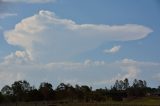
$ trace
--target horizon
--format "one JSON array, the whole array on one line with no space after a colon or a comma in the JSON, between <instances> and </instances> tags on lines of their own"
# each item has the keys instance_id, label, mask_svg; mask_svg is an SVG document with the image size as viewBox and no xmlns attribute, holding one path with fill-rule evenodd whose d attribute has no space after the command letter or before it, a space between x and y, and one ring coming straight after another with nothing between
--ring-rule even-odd
<instances>
[{"instance_id":1,"label":"horizon","mask_svg":"<svg viewBox=\"0 0 160 106\"><path fill-rule=\"evenodd\" d=\"M32 85L39 86L38 84L42 82L49 82L53 84L53 86L62 83L60 82L66 83L92 86L94 89L99 88L109 87L114 84L116 80L123 80L127 78L131 81L135 79L147 80L149 86L157 88L160 84L160 47L157 45L160 45L160 21L159 23L160 15L160 2L157 0L133 0L123 0L119 1L113 0L67 0L24 0L20 1L16 0L0 0L0 76L0 89L5 85L9 85L15 81L22 80L27 80Z\"/></svg>"}]
</instances>

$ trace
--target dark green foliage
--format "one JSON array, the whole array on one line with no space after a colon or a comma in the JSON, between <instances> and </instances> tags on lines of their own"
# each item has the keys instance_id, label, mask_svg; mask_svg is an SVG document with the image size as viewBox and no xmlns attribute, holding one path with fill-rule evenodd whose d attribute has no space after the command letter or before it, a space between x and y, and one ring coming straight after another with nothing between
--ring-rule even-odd
<instances>
[{"instance_id":1,"label":"dark green foliage","mask_svg":"<svg viewBox=\"0 0 160 106\"><path fill-rule=\"evenodd\" d=\"M25 81L17 81L13 83L11 87L13 94L12 94L16 99L18 101L25 101L27 97L27 96L31 89L30 85L27 81L23 80Z\"/></svg>"},{"instance_id":2,"label":"dark green foliage","mask_svg":"<svg viewBox=\"0 0 160 106\"><path fill-rule=\"evenodd\" d=\"M97 89L94 91L92 91L92 100L100 102L102 101L106 101L106 99L108 91L107 89Z\"/></svg>"},{"instance_id":3,"label":"dark green foliage","mask_svg":"<svg viewBox=\"0 0 160 106\"><path fill-rule=\"evenodd\" d=\"M3 87L1 91L2 93L2 94L7 96L8 95L13 95L13 91L11 87L7 85Z\"/></svg>"},{"instance_id":4,"label":"dark green foliage","mask_svg":"<svg viewBox=\"0 0 160 106\"><path fill-rule=\"evenodd\" d=\"M147 95L154 95L159 96L160 94L160 87L156 88L153 88L147 87L147 85L146 81L138 80L136 79L134 80L132 85L130 87L129 82L127 78L123 80L116 80L116 81L112 88L109 91L107 88L103 89L102 88L94 90L91 89L93 88L86 85L78 86L80 85L77 85L73 86L69 84L66 84L62 83L58 85L56 89L53 89L53 85L47 82L44 82L40 84L39 89L37 89L33 86L30 86L29 82L25 81L17 81L15 82L10 86L7 85L2 88L0 94L0 103L5 102L9 103L10 102L19 102L42 101L59 101L63 103L70 102L103 102L110 98L115 101L121 101L125 98L134 98L143 97Z\"/></svg>"},{"instance_id":5,"label":"dark green foliage","mask_svg":"<svg viewBox=\"0 0 160 106\"><path fill-rule=\"evenodd\" d=\"M54 97L54 92L52 86L52 84L45 82L44 82L40 84L39 90L42 96L43 96L43 100L52 100Z\"/></svg>"},{"instance_id":6,"label":"dark green foliage","mask_svg":"<svg viewBox=\"0 0 160 106\"><path fill-rule=\"evenodd\" d=\"M30 90L30 91L27 95L26 101L42 101L43 100L43 96L40 91L36 89L34 89Z\"/></svg>"},{"instance_id":7,"label":"dark green foliage","mask_svg":"<svg viewBox=\"0 0 160 106\"><path fill-rule=\"evenodd\" d=\"M132 86L129 88L127 90L129 96L140 97L142 97L146 95L147 93L147 88L148 90L147 86L146 81L139 80L135 79Z\"/></svg>"},{"instance_id":8,"label":"dark green foliage","mask_svg":"<svg viewBox=\"0 0 160 106\"><path fill-rule=\"evenodd\" d=\"M112 97L112 100L118 101L122 101L124 97L125 99L127 96L127 94L126 90L117 90L114 86L110 91L109 95L110 93L110 97Z\"/></svg>"},{"instance_id":9,"label":"dark green foliage","mask_svg":"<svg viewBox=\"0 0 160 106\"><path fill-rule=\"evenodd\" d=\"M4 100L4 97L0 91L0 102L1 104Z\"/></svg>"}]
</instances>

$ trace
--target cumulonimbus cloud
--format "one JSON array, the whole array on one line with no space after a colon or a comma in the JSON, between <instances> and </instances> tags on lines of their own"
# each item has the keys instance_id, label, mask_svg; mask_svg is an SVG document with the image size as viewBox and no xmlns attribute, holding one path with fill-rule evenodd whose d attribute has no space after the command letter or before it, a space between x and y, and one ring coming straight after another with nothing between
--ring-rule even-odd
<instances>
[{"instance_id":1,"label":"cumulonimbus cloud","mask_svg":"<svg viewBox=\"0 0 160 106\"><path fill-rule=\"evenodd\" d=\"M72 20L68 19L63 19L56 16L54 12L47 11L41 10L39 13L32 16L24 19L20 22L16 24L14 29L7 31L4 34L6 40L9 44L22 47L25 51L29 51L32 55L41 57L45 57L46 55L49 57L53 57L51 58L55 60L58 59L62 60L66 58L66 57L70 57L76 54L95 48L100 45L104 42L109 41L123 41L136 40L144 38L148 36L152 31L152 29L142 25L133 24L117 25L112 25L98 24L100 25L92 24L78 24Z\"/></svg>"}]
</instances>

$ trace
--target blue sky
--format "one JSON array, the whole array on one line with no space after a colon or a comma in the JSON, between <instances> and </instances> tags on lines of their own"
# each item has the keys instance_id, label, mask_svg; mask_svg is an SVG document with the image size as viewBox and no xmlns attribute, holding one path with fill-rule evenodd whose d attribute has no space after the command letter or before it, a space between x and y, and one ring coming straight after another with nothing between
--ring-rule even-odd
<instances>
[{"instance_id":1,"label":"blue sky","mask_svg":"<svg viewBox=\"0 0 160 106\"><path fill-rule=\"evenodd\" d=\"M159 73L160 65L160 35L159 37L160 29L160 21L159 23L160 15L160 4L159 0L116 0L37 0L24 0L20 1L16 0L1 0L0 3L0 81L1 79L0 86L13 83L13 81L25 79L37 86L40 82L47 81L55 85L55 86L61 82L76 84L85 84L95 87L93 88L103 87L112 85L116 79L122 80L126 77L132 80L136 78L139 79L146 80L149 86L157 87L160 83L160 71Z\"/></svg>"}]
</instances>

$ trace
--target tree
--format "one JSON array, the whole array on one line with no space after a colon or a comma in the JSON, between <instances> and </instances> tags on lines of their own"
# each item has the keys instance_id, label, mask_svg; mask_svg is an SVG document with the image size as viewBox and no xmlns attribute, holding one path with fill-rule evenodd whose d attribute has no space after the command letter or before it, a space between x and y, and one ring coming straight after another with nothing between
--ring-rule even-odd
<instances>
[{"instance_id":1,"label":"tree","mask_svg":"<svg viewBox=\"0 0 160 106\"><path fill-rule=\"evenodd\" d=\"M100 88L101 89L96 89L96 90L92 92L92 100L97 101L99 102L104 101L106 100L107 90L108 89L104 89Z\"/></svg>"},{"instance_id":2,"label":"tree","mask_svg":"<svg viewBox=\"0 0 160 106\"><path fill-rule=\"evenodd\" d=\"M59 91L63 91L67 89L67 85L63 83L61 83L57 86L56 90Z\"/></svg>"},{"instance_id":3,"label":"tree","mask_svg":"<svg viewBox=\"0 0 160 106\"><path fill-rule=\"evenodd\" d=\"M81 91L81 87L79 85L75 85L75 87L76 99L79 99L77 100L82 101L84 96L83 97L83 92Z\"/></svg>"},{"instance_id":4,"label":"tree","mask_svg":"<svg viewBox=\"0 0 160 106\"><path fill-rule=\"evenodd\" d=\"M53 91L52 84L51 84L47 82L44 82L40 84L39 91L40 91L44 98L44 100L49 100L53 99L54 92Z\"/></svg>"},{"instance_id":5,"label":"tree","mask_svg":"<svg viewBox=\"0 0 160 106\"><path fill-rule=\"evenodd\" d=\"M122 101L124 97L127 97L127 93L123 90L118 90L114 87L112 88L111 89L109 93L110 97L112 97L112 100L118 101Z\"/></svg>"},{"instance_id":6,"label":"tree","mask_svg":"<svg viewBox=\"0 0 160 106\"><path fill-rule=\"evenodd\" d=\"M0 91L0 103L3 102L4 97L3 96L3 95Z\"/></svg>"},{"instance_id":7,"label":"tree","mask_svg":"<svg viewBox=\"0 0 160 106\"><path fill-rule=\"evenodd\" d=\"M118 90L123 90L124 88L124 83L121 79L119 82L117 79L114 85L114 88Z\"/></svg>"},{"instance_id":8,"label":"tree","mask_svg":"<svg viewBox=\"0 0 160 106\"><path fill-rule=\"evenodd\" d=\"M84 85L80 87L80 89L83 94L83 100L87 102L91 100L92 87L86 86L88 85Z\"/></svg>"},{"instance_id":9,"label":"tree","mask_svg":"<svg viewBox=\"0 0 160 106\"><path fill-rule=\"evenodd\" d=\"M42 101L44 98L41 92L35 88L34 88L31 90L30 91L28 94L27 102L28 101Z\"/></svg>"},{"instance_id":10,"label":"tree","mask_svg":"<svg viewBox=\"0 0 160 106\"><path fill-rule=\"evenodd\" d=\"M138 88L139 84L138 86L138 82L137 79L134 79L132 87L134 88Z\"/></svg>"},{"instance_id":11,"label":"tree","mask_svg":"<svg viewBox=\"0 0 160 106\"><path fill-rule=\"evenodd\" d=\"M2 88L0 94L0 102L6 102L6 103L10 102L33 101L52 100L57 100L61 102L62 103L72 102L77 101L82 102L105 101L108 97L108 99L112 98L112 100L121 101L125 98L129 96L130 97L142 97L147 95L145 94L153 94L160 95L160 86L157 88L153 88L147 87L147 82L144 80L139 80L135 79L132 86L129 86L129 82L127 78L123 80L116 80L114 85L115 86L111 87L111 90L107 90L107 88L103 89L102 88L94 90L91 89L93 88L86 85L78 86L80 85L75 85L75 87L70 84L66 84L62 83L57 86L56 90L53 90L52 84L48 83L49 82L44 82L40 84L39 89L36 89L33 85L33 87L26 81L16 81L10 86L7 85Z\"/></svg>"},{"instance_id":12,"label":"tree","mask_svg":"<svg viewBox=\"0 0 160 106\"><path fill-rule=\"evenodd\" d=\"M147 87L147 83L144 79L143 83L145 88Z\"/></svg>"},{"instance_id":13,"label":"tree","mask_svg":"<svg viewBox=\"0 0 160 106\"><path fill-rule=\"evenodd\" d=\"M133 86L132 84L131 88L128 89L128 94L129 96L140 97L145 96L148 90L147 87L147 82L145 81L135 79L133 82Z\"/></svg>"},{"instance_id":14,"label":"tree","mask_svg":"<svg viewBox=\"0 0 160 106\"><path fill-rule=\"evenodd\" d=\"M114 87L117 91L119 87L119 81L117 79L114 85Z\"/></svg>"},{"instance_id":15,"label":"tree","mask_svg":"<svg viewBox=\"0 0 160 106\"><path fill-rule=\"evenodd\" d=\"M29 83L25 80L21 81L16 81L11 85L13 86L11 86L13 91L13 95L16 97L17 101L25 101L26 95L31 89L31 87Z\"/></svg>"},{"instance_id":16,"label":"tree","mask_svg":"<svg viewBox=\"0 0 160 106\"><path fill-rule=\"evenodd\" d=\"M127 78L125 78L123 82L124 82L124 89L125 91L128 87L129 89L129 82Z\"/></svg>"},{"instance_id":17,"label":"tree","mask_svg":"<svg viewBox=\"0 0 160 106\"><path fill-rule=\"evenodd\" d=\"M1 93L4 95L8 95L6 96L13 95L13 90L10 86L6 85L1 89Z\"/></svg>"},{"instance_id":18,"label":"tree","mask_svg":"<svg viewBox=\"0 0 160 106\"><path fill-rule=\"evenodd\" d=\"M124 88L124 83L121 79L119 82L119 87L118 88L119 90L123 90Z\"/></svg>"},{"instance_id":19,"label":"tree","mask_svg":"<svg viewBox=\"0 0 160 106\"><path fill-rule=\"evenodd\" d=\"M72 101L77 99L78 97L79 99L79 94L78 96L80 88L77 84L78 89L77 87L77 89L72 86L71 84L67 84L61 83L61 84L57 86L56 93L57 98L61 99L62 100Z\"/></svg>"}]
</instances>

